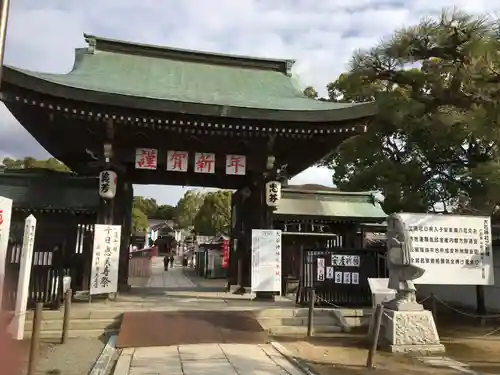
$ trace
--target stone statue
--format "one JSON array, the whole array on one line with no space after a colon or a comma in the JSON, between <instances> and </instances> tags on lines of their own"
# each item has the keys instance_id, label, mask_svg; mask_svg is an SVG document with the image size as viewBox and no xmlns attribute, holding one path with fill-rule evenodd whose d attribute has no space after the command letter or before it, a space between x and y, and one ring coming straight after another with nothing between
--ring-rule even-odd
<instances>
[{"instance_id":1,"label":"stone statue","mask_svg":"<svg viewBox=\"0 0 500 375\"><path fill-rule=\"evenodd\" d=\"M389 281L388 288L396 290L396 298L386 303L385 307L392 310L405 311L416 311L423 310L423 306L416 301L416 290L413 281L423 275L425 270L417 266L411 264L411 260L412 242L403 220L398 214L391 214L387 220L387 263L389 271Z\"/></svg>"},{"instance_id":2,"label":"stone statue","mask_svg":"<svg viewBox=\"0 0 500 375\"><path fill-rule=\"evenodd\" d=\"M391 352L443 352L446 348L441 344L432 313L426 310L416 300L416 290L413 281L423 275L425 270L411 263L412 241L402 216L398 214L391 214L387 220L387 262L389 270L389 288L397 291L394 299L384 304L384 313L382 317L381 329L383 341L387 343Z\"/></svg>"}]
</instances>

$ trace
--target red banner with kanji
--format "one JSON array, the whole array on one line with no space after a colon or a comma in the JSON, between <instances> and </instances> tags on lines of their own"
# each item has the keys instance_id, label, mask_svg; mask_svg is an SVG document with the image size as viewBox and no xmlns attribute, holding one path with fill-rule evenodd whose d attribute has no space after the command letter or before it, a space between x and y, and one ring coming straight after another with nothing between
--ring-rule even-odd
<instances>
[{"instance_id":1,"label":"red banner with kanji","mask_svg":"<svg viewBox=\"0 0 500 375\"><path fill-rule=\"evenodd\" d=\"M229 242L228 240L224 240L223 242L222 249L222 268L224 268L224 269L229 267Z\"/></svg>"}]
</instances>

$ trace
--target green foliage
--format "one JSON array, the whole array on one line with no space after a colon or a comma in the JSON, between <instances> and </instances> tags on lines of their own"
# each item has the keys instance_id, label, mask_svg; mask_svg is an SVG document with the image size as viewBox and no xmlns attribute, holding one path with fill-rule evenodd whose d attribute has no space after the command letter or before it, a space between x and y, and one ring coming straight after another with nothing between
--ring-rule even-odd
<instances>
[{"instance_id":1,"label":"green foliage","mask_svg":"<svg viewBox=\"0 0 500 375\"><path fill-rule=\"evenodd\" d=\"M133 228L141 228L145 226L146 230L148 226L147 218L150 218L166 220L174 220L176 212L175 207L168 205L158 205L155 199L136 196L133 201L133 209L132 224ZM141 222L136 222L133 220L138 220ZM146 218L144 225L144 217Z\"/></svg>"},{"instance_id":2,"label":"green foliage","mask_svg":"<svg viewBox=\"0 0 500 375\"><path fill-rule=\"evenodd\" d=\"M330 101L359 102L376 100L381 113L369 124L367 133L348 140L322 163L334 170L334 182L340 189L357 190L381 189L386 198L385 208L388 213L401 210L423 212L440 207L450 212L450 206L465 211L490 214L497 205L500 182L499 166L500 116L499 98L500 94L500 40L498 22L456 11L450 12L444 11L440 19L425 19L417 25L396 31L392 38L367 51L360 51L353 57L349 71L327 86Z\"/></svg>"},{"instance_id":3,"label":"green foliage","mask_svg":"<svg viewBox=\"0 0 500 375\"><path fill-rule=\"evenodd\" d=\"M158 205L155 199L151 198L147 198L139 196L134 197L133 206L143 212L147 217L157 219L170 220L174 220L176 212L174 207L170 205Z\"/></svg>"},{"instance_id":4,"label":"green foliage","mask_svg":"<svg viewBox=\"0 0 500 375\"><path fill-rule=\"evenodd\" d=\"M59 172L71 172L69 168L55 158L51 158L44 160L37 160L32 157L27 157L20 159L4 158L2 162L6 167L8 169L32 169L32 168L53 170Z\"/></svg>"},{"instance_id":5,"label":"green foliage","mask_svg":"<svg viewBox=\"0 0 500 375\"><path fill-rule=\"evenodd\" d=\"M176 207L176 221L178 225L182 228L188 228L194 225L194 221L197 214L204 201L204 195L194 190L188 190L184 195L179 201Z\"/></svg>"},{"instance_id":6,"label":"green foliage","mask_svg":"<svg viewBox=\"0 0 500 375\"><path fill-rule=\"evenodd\" d=\"M318 93L314 87L310 86L309 86L304 89L304 95L308 97L313 99L317 99L318 97Z\"/></svg>"},{"instance_id":7,"label":"green foliage","mask_svg":"<svg viewBox=\"0 0 500 375\"><path fill-rule=\"evenodd\" d=\"M203 235L214 236L220 234L227 234L230 226L231 210L231 199L232 193L229 191L218 191L205 194L203 202L196 215L194 221L194 226L196 233Z\"/></svg>"},{"instance_id":8,"label":"green foliage","mask_svg":"<svg viewBox=\"0 0 500 375\"><path fill-rule=\"evenodd\" d=\"M159 219L168 220L175 220L176 216L176 207L169 205L158 205L154 217Z\"/></svg>"},{"instance_id":9,"label":"green foliage","mask_svg":"<svg viewBox=\"0 0 500 375\"><path fill-rule=\"evenodd\" d=\"M152 198L147 198L139 196L135 196L133 202L133 207L136 208L142 212L148 217L152 217L156 214L158 206L156 200Z\"/></svg>"},{"instance_id":10,"label":"green foliage","mask_svg":"<svg viewBox=\"0 0 500 375\"><path fill-rule=\"evenodd\" d=\"M148 219L147 217L142 211L135 207L133 207L132 210L132 233L143 232L145 232L148 228Z\"/></svg>"}]
</instances>

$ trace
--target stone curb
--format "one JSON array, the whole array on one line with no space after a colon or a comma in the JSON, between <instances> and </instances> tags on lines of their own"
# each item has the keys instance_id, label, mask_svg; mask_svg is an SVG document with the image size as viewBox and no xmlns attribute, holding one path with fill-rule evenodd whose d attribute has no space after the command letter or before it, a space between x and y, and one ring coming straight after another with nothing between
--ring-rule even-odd
<instances>
[{"instance_id":1,"label":"stone curb","mask_svg":"<svg viewBox=\"0 0 500 375\"><path fill-rule=\"evenodd\" d=\"M112 375L128 375L129 373L130 367L135 349L133 348L127 348L122 350L118 358Z\"/></svg>"},{"instance_id":2,"label":"stone curb","mask_svg":"<svg viewBox=\"0 0 500 375\"><path fill-rule=\"evenodd\" d=\"M116 345L117 335L111 336L95 362L92 369L88 375L102 375L106 374L109 370L111 363L112 365L112 360L116 352Z\"/></svg>"},{"instance_id":3,"label":"stone curb","mask_svg":"<svg viewBox=\"0 0 500 375\"><path fill-rule=\"evenodd\" d=\"M313 370L303 361L296 357L287 349L284 346L277 342L272 341L270 343L273 348L282 356L305 374L308 375L318 375L318 373Z\"/></svg>"}]
</instances>

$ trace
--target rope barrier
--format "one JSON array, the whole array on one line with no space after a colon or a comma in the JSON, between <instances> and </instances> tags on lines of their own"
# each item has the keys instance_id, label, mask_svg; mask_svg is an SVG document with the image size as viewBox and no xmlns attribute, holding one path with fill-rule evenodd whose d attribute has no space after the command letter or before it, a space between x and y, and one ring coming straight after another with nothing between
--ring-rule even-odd
<instances>
[{"instance_id":1,"label":"rope barrier","mask_svg":"<svg viewBox=\"0 0 500 375\"><path fill-rule=\"evenodd\" d=\"M479 319L495 319L500 318L500 314L481 315L477 314L473 314L463 311L452 306L441 299L435 295L431 295L417 302L421 304L431 299L433 299L438 302L445 307L461 315L472 318ZM335 308L342 309L342 307L335 304L325 299L320 297L315 293L315 301L321 308L323 304ZM483 335L474 338L481 338L491 336L500 331L500 327L499 327ZM384 311L388 309L384 309L383 316L390 321L394 320Z\"/></svg>"},{"instance_id":2,"label":"rope barrier","mask_svg":"<svg viewBox=\"0 0 500 375\"><path fill-rule=\"evenodd\" d=\"M318 301L314 301L321 305L319 302L321 301L327 304L328 305L333 306L331 307L342 309L343 307L337 305L320 297L316 294L316 300ZM430 299L432 297L428 296L420 301L416 301L420 304L421 304Z\"/></svg>"},{"instance_id":3,"label":"rope barrier","mask_svg":"<svg viewBox=\"0 0 500 375\"><path fill-rule=\"evenodd\" d=\"M329 305L335 308L343 308L330 302L320 297L316 294L316 301L314 302L318 302L318 303L321 307L321 303L319 302L323 302L327 304L325 305Z\"/></svg>"},{"instance_id":4,"label":"rope barrier","mask_svg":"<svg viewBox=\"0 0 500 375\"><path fill-rule=\"evenodd\" d=\"M491 319L500 318L500 314L488 315L480 315L468 313L464 311L462 311L448 304L438 297L434 295L434 299L441 304L451 310L461 315L473 318L487 319Z\"/></svg>"}]
</instances>

